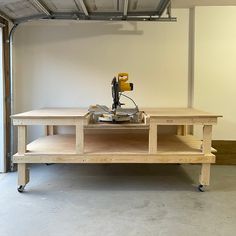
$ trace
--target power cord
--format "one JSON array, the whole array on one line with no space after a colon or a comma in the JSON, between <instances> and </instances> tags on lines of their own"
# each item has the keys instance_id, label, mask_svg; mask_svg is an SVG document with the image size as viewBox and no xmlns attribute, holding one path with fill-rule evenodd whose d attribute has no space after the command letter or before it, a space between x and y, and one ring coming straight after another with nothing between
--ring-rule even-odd
<instances>
[{"instance_id":1,"label":"power cord","mask_svg":"<svg viewBox=\"0 0 236 236\"><path fill-rule=\"evenodd\" d=\"M133 99L126 95L122 93L120 93L120 96L123 96L131 100L135 106L135 108L138 110L136 112L131 115L134 115L139 112L138 106L137 105Z\"/></svg>"}]
</instances>

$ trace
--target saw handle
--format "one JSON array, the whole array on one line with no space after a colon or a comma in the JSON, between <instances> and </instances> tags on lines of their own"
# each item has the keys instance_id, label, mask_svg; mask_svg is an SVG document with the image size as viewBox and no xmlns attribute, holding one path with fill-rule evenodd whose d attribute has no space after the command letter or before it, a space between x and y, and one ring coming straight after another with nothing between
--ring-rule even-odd
<instances>
[{"instance_id":1,"label":"saw handle","mask_svg":"<svg viewBox=\"0 0 236 236\"><path fill-rule=\"evenodd\" d=\"M119 73L118 76L118 80L121 81L125 82L128 81L128 73Z\"/></svg>"},{"instance_id":2,"label":"saw handle","mask_svg":"<svg viewBox=\"0 0 236 236\"><path fill-rule=\"evenodd\" d=\"M133 89L133 83L127 83L128 79L128 73L119 73L118 76L119 92L132 91Z\"/></svg>"}]
</instances>

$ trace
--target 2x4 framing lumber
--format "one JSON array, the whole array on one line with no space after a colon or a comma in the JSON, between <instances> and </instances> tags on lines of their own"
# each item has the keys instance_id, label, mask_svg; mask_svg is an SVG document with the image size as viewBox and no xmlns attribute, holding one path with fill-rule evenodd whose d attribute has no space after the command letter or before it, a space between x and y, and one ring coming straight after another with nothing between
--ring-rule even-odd
<instances>
[{"instance_id":1,"label":"2x4 framing lumber","mask_svg":"<svg viewBox=\"0 0 236 236\"><path fill-rule=\"evenodd\" d=\"M149 135L149 154L155 154L157 151L157 125L151 118L150 122Z\"/></svg>"},{"instance_id":2,"label":"2x4 framing lumber","mask_svg":"<svg viewBox=\"0 0 236 236\"><path fill-rule=\"evenodd\" d=\"M27 140L26 142L27 137L26 130L26 126L18 126L18 153L21 154L25 154L26 152L26 148Z\"/></svg>"},{"instance_id":3,"label":"2x4 framing lumber","mask_svg":"<svg viewBox=\"0 0 236 236\"><path fill-rule=\"evenodd\" d=\"M210 183L210 168L211 164L209 163L203 163L201 169L200 177L199 181L201 185L203 185L208 186Z\"/></svg>"},{"instance_id":4,"label":"2x4 framing lumber","mask_svg":"<svg viewBox=\"0 0 236 236\"><path fill-rule=\"evenodd\" d=\"M53 135L54 135L54 126L52 125L49 125L45 126L45 134L46 136Z\"/></svg>"},{"instance_id":5,"label":"2x4 framing lumber","mask_svg":"<svg viewBox=\"0 0 236 236\"><path fill-rule=\"evenodd\" d=\"M172 155L160 154L139 154L88 154L87 155L83 154L64 154L66 155L60 154L61 155L55 154L49 154L45 155L39 154L28 154L24 155L14 154L14 163L150 163L158 163L162 164L167 163L171 164L178 163L193 163L197 164L204 163L208 164L211 163L215 163L215 157L212 153L206 156L199 154L191 155L176 155L170 154Z\"/></svg>"},{"instance_id":6,"label":"2x4 framing lumber","mask_svg":"<svg viewBox=\"0 0 236 236\"><path fill-rule=\"evenodd\" d=\"M204 154L208 154L211 153L212 136L212 125L204 125L203 128L203 152Z\"/></svg>"},{"instance_id":7,"label":"2x4 framing lumber","mask_svg":"<svg viewBox=\"0 0 236 236\"><path fill-rule=\"evenodd\" d=\"M186 136L188 132L187 133L188 129L187 125L178 125L177 128L177 135Z\"/></svg>"},{"instance_id":8,"label":"2x4 framing lumber","mask_svg":"<svg viewBox=\"0 0 236 236\"><path fill-rule=\"evenodd\" d=\"M211 153L212 135L212 125L204 125L203 128L203 151L204 155L207 155ZM206 185L207 187L210 183L210 164L203 163L201 169L201 171L199 181L201 185Z\"/></svg>"},{"instance_id":9,"label":"2x4 framing lumber","mask_svg":"<svg viewBox=\"0 0 236 236\"><path fill-rule=\"evenodd\" d=\"M85 153L84 152L84 132L83 121L80 121L80 123L76 125L76 153L81 154Z\"/></svg>"},{"instance_id":10,"label":"2x4 framing lumber","mask_svg":"<svg viewBox=\"0 0 236 236\"><path fill-rule=\"evenodd\" d=\"M21 185L25 186L29 181L30 178L29 173L29 169L28 169L26 164L24 163L18 163L18 183L19 187Z\"/></svg>"},{"instance_id":11,"label":"2x4 framing lumber","mask_svg":"<svg viewBox=\"0 0 236 236\"><path fill-rule=\"evenodd\" d=\"M26 131L26 126L18 126L18 153L22 155L23 155L26 153L27 133L26 135L27 129ZM29 181L29 170L27 167L26 163L19 163L18 166L18 183L19 187L21 185L25 186Z\"/></svg>"}]
</instances>

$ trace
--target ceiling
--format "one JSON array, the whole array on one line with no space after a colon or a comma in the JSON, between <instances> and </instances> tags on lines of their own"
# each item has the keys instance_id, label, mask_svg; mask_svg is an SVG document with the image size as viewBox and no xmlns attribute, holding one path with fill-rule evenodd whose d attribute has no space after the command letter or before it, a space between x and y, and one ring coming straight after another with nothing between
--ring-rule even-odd
<instances>
[{"instance_id":1,"label":"ceiling","mask_svg":"<svg viewBox=\"0 0 236 236\"><path fill-rule=\"evenodd\" d=\"M228 6L232 5L230 6L236 5L236 0L172 0L172 7L175 8L191 8L195 6Z\"/></svg>"},{"instance_id":2,"label":"ceiling","mask_svg":"<svg viewBox=\"0 0 236 236\"><path fill-rule=\"evenodd\" d=\"M73 17L84 20L132 20L145 19L144 16L149 20L156 20L160 18L168 8L168 19L171 20L170 12L171 0L65 0L0 0L0 14L5 17L15 22L35 17L42 18L71 18Z\"/></svg>"},{"instance_id":3,"label":"ceiling","mask_svg":"<svg viewBox=\"0 0 236 236\"><path fill-rule=\"evenodd\" d=\"M176 8L190 8L195 6L218 5L236 5L236 0L163 0L0 0L0 15L16 23L35 18L62 19L71 19L94 20L170 20L177 20L171 16L171 7Z\"/></svg>"}]
</instances>

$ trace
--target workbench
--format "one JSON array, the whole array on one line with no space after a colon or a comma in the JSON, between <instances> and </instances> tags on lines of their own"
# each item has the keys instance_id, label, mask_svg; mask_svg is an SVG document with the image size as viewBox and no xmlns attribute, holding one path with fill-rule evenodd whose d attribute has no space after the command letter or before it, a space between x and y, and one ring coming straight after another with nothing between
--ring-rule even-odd
<instances>
[{"instance_id":1,"label":"workbench","mask_svg":"<svg viewBox=\"0 0 236 236\"><path fill-rule=\"evenodd\" d=\"M22 192L29 181L29 170L26 164L33 163L177 163L179 164L184 163L201 164L201 171L199 181L199 190L203 191L205 186L208 186L210 181L210 165L215 162L215 150L211 147L212 135L212 126L217 124L217 120L220 115L216 115L190 108L146 108L142 109L143 113L142 123L136 124L113 124L91 123L90 116L88 109L72 108L46 108L18 114L12 116L13 125L17 126L18 134L18 151L13 157L13 162L18 165L18 191ZM40 137L27 145L27 126L42 125L45 127L45 137ZM191 127L195 125L201 125L203 128L203 135L201 140L197 140L193 135L188 134L185 127ZM158 127L162 125L167 125L176 126L176 133L172 135L159 135ZM75 126L75 134L59 134L55 133L54 126ZM84 132L87 130L109 130L112 132L101 133ZM112 130L126 130L126 133L119 133L113 134ZM143 132L135 133L134 130L143 130Z\"/></svg>"}]
</instances>

